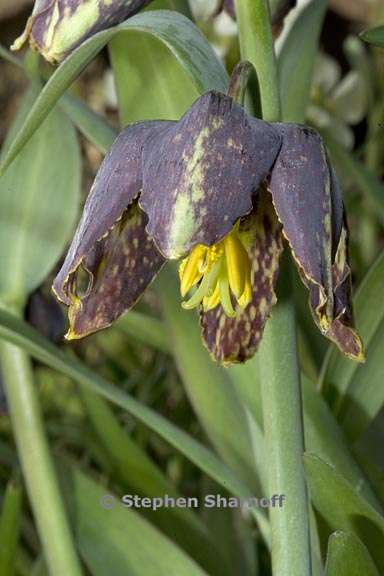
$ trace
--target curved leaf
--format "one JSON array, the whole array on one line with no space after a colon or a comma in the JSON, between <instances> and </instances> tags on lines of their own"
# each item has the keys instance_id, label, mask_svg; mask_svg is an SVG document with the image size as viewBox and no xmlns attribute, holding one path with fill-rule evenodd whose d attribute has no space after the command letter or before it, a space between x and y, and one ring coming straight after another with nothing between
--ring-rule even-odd
<instances>
[{"instance_id":1,"label":"curved leaf","mask_svg":"<svg viewBox=\"0 0 384 576\"><path fill-rule=\"evenodd\" d=\"M370 506L358 492L346 481L344 477L314 454L306 454L304 457L307 479L312 500L315 507L327 525L332 530L340 529L352 532L364 542L380 570L384 570L384 549L382 545L384 537L384 518Z\"/></svg>"},{"instance_id":2,"label":"curved leaf","mask_svg":"<svg viewBox=\"0 0 384 576\"><path fill-rule=\"evenodd\" d=\"M328 402L344 427L349 436L356 438L380 410L384 402L384 390L382 384L383 363L382 346L384 335L384 304L382 296L382 288L384 280L384 252L376 262L368 273L356 295L355 302L355 312L356 324L359 328L366 349L367 359L365 364L358 367L352 362L342 357L336 351L330 351L327 356L324 365L320 384L322 385Z\"/></svg>"},{"instance_id":3,"label":"curved leaf","mask_svg":"<svg viewBox=\"0 0 384 576\"><path fill-rule=\"evenodd\" d=\"M132 576L139 576L143 574L147 576L201 576L208 575L185 552L153 526L137 512L123 506L117 497L110 495L110 501L103 500L108 490L74 467L60 465L64 493L67 498L72 519L75 537L84 560L93 576L103 576L128 574Z\"/></svg>"},{"instance_id":4,"label":"curved leaf","mask_svg":"<svg viewBox=\"0 0 384 576\"><path fill-rule=\"evenodd\" d=\"M46 117L57 101L97 53L111 40L119 34L132 30L150 34L162 41L174 55L200 93L210 89L225 91L227 86L227 75L223 65L218 59L209 43L195 25L183 15L171 11L159 10L136 15L120 25L98 33L84 43L67 58L55 72L45 86L30 112L25 122L0 166L0 173L4 171L14 159Z\"/></svg>"},{"instance_id":5,"label":"curved leaf","mask_svg":"<svg viewBox=\"0 0 384 576\"><path fill-rule=\"evenodd\" d=\"M301 9L287 34L282 41L279 51L278 65L280 82L280 89L283 112L283 120L287 122L300 122L304 120L310 93L314 63L318 48L318 42L327 4L326 0L313 0L307 5Z\"/></svg>"},{"instance_id":6,"label":"curved leaf","mask_svg":"<svg viewBox=\"0 0 384 576\"><path fill-rule=\"evenodd\" d=\"M366 547L356 535L339 530L331 535L328 542L328 548L326 568L326 576L360 576L364 573L364 576L379 576L378 571Z\"/></svg>"},{"instance_id":7,"label":"curved leaf","mask_svg":"<svg viewBox=\"0 0 384 576\"><path fill-rule=\"evenodd\" d=\"M383 25L365 31L360 34L360 37L366 42L379 47L384 48L384 27Z\"/></svg>"},{"instance_id":8,"label":"curved leaf","mask_svg":"<svg viewBox=\"0 0 384 576\"><path fill-rule=\"evenodd\" d=\"M72 125L61 111L55 108L49 115L43 126L38 130L7 173L0 180L0 297L5 301L12 302L22 300L42 282L60 256L69 238L76 220L80 201L80 154L75 132ZM40 88L39 84L33 83L28 91L5 144L5 149L12 146L12 137L35 100Z\"/></svg>"}]
</instances>

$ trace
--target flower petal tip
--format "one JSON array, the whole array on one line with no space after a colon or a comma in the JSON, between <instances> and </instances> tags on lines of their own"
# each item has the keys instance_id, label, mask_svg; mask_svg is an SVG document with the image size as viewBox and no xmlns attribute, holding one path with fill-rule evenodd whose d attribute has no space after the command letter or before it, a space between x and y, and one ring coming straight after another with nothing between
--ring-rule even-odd
<instances>
[{"instance_id":1,"label":"flower petal tip","mask_svg":"<svg viewBox=\"0 0 384 576\"><path fill-rule=\"evenodd\" d=\"M64 338L66 341L71 341L76 340L82 338L82 335L78 334L71 328L69 328L69 329L65 335Z\"/></svg>"}]
</instances>

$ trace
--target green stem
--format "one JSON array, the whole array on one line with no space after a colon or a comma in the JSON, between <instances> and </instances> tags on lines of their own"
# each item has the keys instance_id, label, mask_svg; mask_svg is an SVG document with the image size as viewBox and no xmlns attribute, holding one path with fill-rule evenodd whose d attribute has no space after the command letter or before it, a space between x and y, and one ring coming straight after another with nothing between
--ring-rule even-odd
<instances>
[{"instance_id":1,"label":"green stem","mask_svg":"<svg viewBox=\"0 0 384 576\"><path fill-rule=\"evenodd\" d=\"M0 357L5 390L12 421L13 429L23 472L47 562L52 576L80 576L82 573L75 549L58 485L56 475L43 425L42 416L37 393L33 380L33 372L29 357L23 350L11 344L0 342Z\"/></svg>"},{"instance_id":2,"label":"green stem","mask_svg":"<svg viewBox=\"0 0 384 576\"><path fill-rule=\"evenodd\" d=\"M287 497L283 507L271 507L270 516L272 539L272 564L274 576L309 576L311 572L309 509L303 462L304 441L299 367L297 353L295 318L289 270L283 265L280 282L281 294L266 327L258 356L258 360L261 382L264 429L268 461L268 486L270 495L283 494ZM281 121L281 106L279 92L277 68L270 21L268 0L235 0L239 25L241 56L255 66L258 78L264 119L270 121Z\"/></svg>"},{"instance_id":3,"label":"green stem","mask_svg":"<svg viewBox=\"0 0 384 576\"><path fill-rule=\"evenodd\" d=\"M262 394L262 403L265 439L268 458L268 482L269 494L284 494L286 498L282 508L270 508L270 515L272 539L272 563L274 576L290 576L294 575L307 576L311 574L309 518L309 512L303 462L304 442L299 368L296 347L296 333L295 318L289 279L289 270L284 270L279 284L279 299L267 324L258 355L258 360Z\"/></svg>"},{"instance_id":4,"label":"green stem","mask_svg":"<svg viewBox=\"0 0 384 576\"><path fill-rule=\"evenodd\" d=\"M253 64L256 70L259 83L263 118L268 121L279 121L281 114L277 68L270 20L269 5L268 0L235 0L237 18L239 29L240 47L242 59L247 60Z\"/></svg>"}]
</instances>

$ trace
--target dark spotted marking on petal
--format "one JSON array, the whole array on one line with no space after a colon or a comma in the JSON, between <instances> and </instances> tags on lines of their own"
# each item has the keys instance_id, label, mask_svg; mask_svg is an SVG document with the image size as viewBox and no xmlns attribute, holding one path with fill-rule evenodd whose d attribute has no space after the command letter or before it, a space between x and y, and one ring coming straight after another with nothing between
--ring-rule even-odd
<instances>
[{"instance_id":1,"label":"dark spotted marking on petal","mask_svg":"<svg viewBox=\"0 0 384 576\"><path fill-rule=\"evenodd\" d=\"M228 233L237 219L252 210L252 194L268 174L280 148L281 140L279 132L269 124L251 117L229 97L216 92L208 92L199 98L179 121L161 135L145 144L143 154L143 192L140 199L140 205L149 217L148 232L154 239L160 250L168 259L181 258L198 243L212 245Z\"/></svg>"},{"instance_id":2,"label":"dark spotted marking on petal","mask_svg":"<svg viewBox=\"0 0 384 576\"><path fill-rule=\"evenodd\" d=\"M251 214L245 217L239 226L242 233L246 232L249 242L248 252L252 265L251 275L253 289L252 302L242 310L237 307L238 315L234 318L227 317L220 305L210 311L200 313L203 340L209 351L216 361L226 364L237 362L244 362L255 354L262 336L265 324L271 312L272 307L276 300L275 289L278 273L279 260L283 247L281 229L273 208L269 192L265 191L260 191L255 202L255 207Z\"/></svg>"},{"instance_id":3,"label":"dark spotted marking on petal","mask_svg":"<svg viewBox=\"0 0 384 576\"><path fill-rule=\"evenodd\" d=\"M137 301L164 264L164 260L145 231L147 218L135 202L124 214L107 236L97 242L85 259L82 265L90 276L90 283L88 289L84 295L76 295L76 275L79 270L70 277L70 284L74 293L72 297L69 313L70 329L67 338L80 338L101 329L109 326L122 314L131 308Z\"/></svg>"},{"instance_id":4,"label":"dark spotted marking on petal","mask_svg":"<svg viewBox=\"0 0 384 576\"><path fill-rule=\"evenodd\" d=\"M332 202L331 186L335 176L330 174L325 149L321 138L314 130L296 124L281 124L276 126L280 129L283 139L282 147L271 174L270 186L276 211L283 226L284 234L289 243L303 279L310 291L311 305L318 319L322 321L322 330L333 319L332 264L332 237L340 227L340 203L336 196Z\"/></svg>"},{"instance_id":5,"label":"dark spotted marking on petal","mask_svg":"<svg viewBox=\"0 0 384 576\"><path fill-rule=\"evenodd\" d=\"M32 46L39 51L51 62L60 61L84 41L100 31L118 24L136 13L142 8L149 4L151 0L37 0L25 34L23 40L29 35Z\"/></svg>"},{"instance_id":6,"label":"dark spotted marking on petal","mask_svg":"<svg viewBox=\"0 0 384 576\"><path fill-rule=\"evenodd\" d=\"M359 361L365 360L362 343L354 328L351 298L351 273L348 260L348 237L341 190L336 174L330 165L320 136L312 130L296 125L282 125L283 143L281 151L272 172L270 186L275 207L302 277L310 292L310 303L315 321L324 335L336 343L344 354Z\"/></svg>"},{"instance_id":7,"label":"dark spotted marking on petal","mask_svg":"<svg viewBox=\"0 0 384 576\"><path fill-rule=\"evenodd\" d=\"M64 303L68 305L70 301L68 290L68 279L94 247L97 241L107 234L126 209L138 195L142 187L141 155L144 141L168 127L171 123L160 121L134 123L124 129L116 139L100 168L86 202L80 222L64 263L54 282L53 289L58 298Z\"/></svg>"}]
</instances>

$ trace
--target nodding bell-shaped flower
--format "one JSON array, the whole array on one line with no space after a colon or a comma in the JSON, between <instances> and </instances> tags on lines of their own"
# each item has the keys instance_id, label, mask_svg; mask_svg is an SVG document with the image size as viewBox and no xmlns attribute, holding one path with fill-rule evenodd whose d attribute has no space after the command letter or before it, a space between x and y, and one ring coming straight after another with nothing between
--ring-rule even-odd
<instances>
[{"instance_id":1,"label":"nodding bell-shaped flower","mask_svg":"<svg viewBox=\"0 0 384 576\"><path fill-rule=\"evenodd\" d=\"M58 298L69 306L70 328L66 338L79 338L110 325L115 319L134 305L167 260L179 259L180 288L184 309L199 308L203 340L213 357L224 364L244 361L254 354L261 339L265 323L276 300L275 291L283 239L287 240L303 281L309 290L313 317L321 332L336 343L346 355L359 361L364 359L361 341L354 329L351 304L351 274L348 262L347 230L340 188L319 135L307 127L294 124L271 124L251 117L231 96L212 91L200 96L179 121L147 121L130 125L121 132L101 166L85 206L83 215L65 262L54 283L54 290ZM81 291L81 277L87 272L88 285Z\"/></svg>"},{"instance_id":2,"label":"nodding bell-shaped flower","mask_svg":"<svg viewBox=\"0 0 384 576\"><path fill-rule=\"evenodd\" d=\"M11 47L12 51L20 49L28 39L32 48L41 53L47 61L53 63L62 61L67 55L85 40L100 31L118 24L136 13L143 7L149 4L151 0L35 0L33 11L21 36L17 38Z\"/></svg>"}]
</instances>

